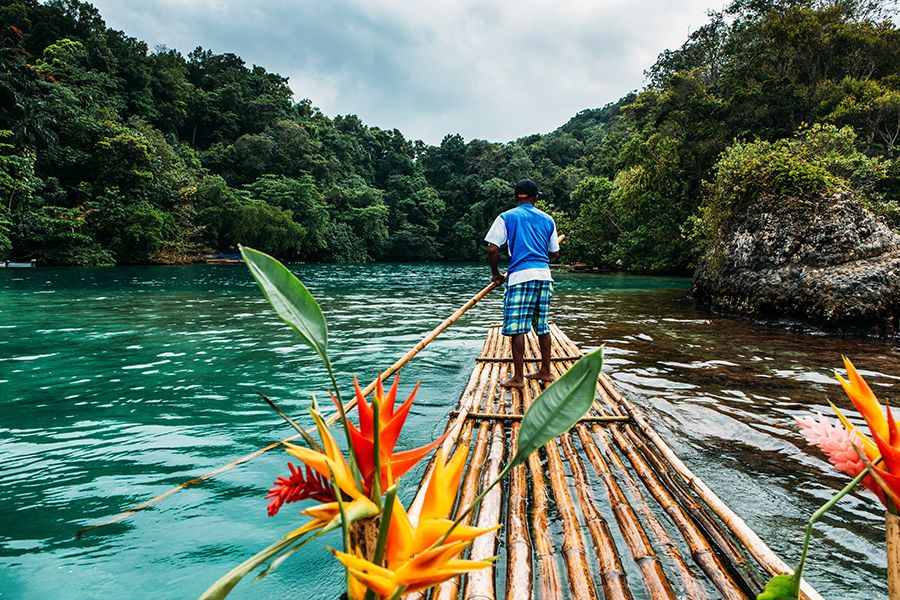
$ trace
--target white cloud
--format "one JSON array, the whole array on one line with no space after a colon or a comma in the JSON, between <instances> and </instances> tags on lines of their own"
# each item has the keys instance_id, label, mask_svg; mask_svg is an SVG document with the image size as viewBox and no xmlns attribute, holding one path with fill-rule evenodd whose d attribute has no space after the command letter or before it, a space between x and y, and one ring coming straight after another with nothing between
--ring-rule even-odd
<instances>
[{"instance_id":1,"label":"white cloud","mask_svg":"<svg viewBox=\"0 0 900 600\"><path fill-rule=\"evenodd\" d=\"M612 0L502 1L328 0L94 0L108 24L153 45L162 44L186 53L199 44L216 52L234 52L249 62L287 76L298 99L308 97L328 115L356 113L368 124L400 129L405 135L435 144L447 133L504 141L557 128L579 110L601 106L643 85L643 72L663 49L680 46L691 29L704 24L710 0Z\"/></svg>"}]
</instances>

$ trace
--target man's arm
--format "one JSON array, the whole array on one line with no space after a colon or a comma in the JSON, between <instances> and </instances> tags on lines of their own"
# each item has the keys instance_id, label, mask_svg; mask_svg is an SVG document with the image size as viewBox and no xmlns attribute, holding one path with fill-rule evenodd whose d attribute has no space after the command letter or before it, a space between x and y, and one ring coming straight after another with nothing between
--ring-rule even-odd
<instances>
[{"instance_id":1,"label":"man's arm","mask_svg":"<svg viewBox=\"0 0 900 600\"><path fill-rule=\"evenodd\" d=\"M501 274L498 267L499 257L499 248L507 242L507 230L502 216L498 216L493 223L484 240L488 243L488 257L492 273L492 280L496 282L501 282L505 280L505 276Z\"/></svg>"},{"instance_id":2,"label":"man's arm","mask_svg":"<svg viewBox=\"0 0 900 600\"><path fill-rule=\"evenodd\" d=\"M506 276L500 273L498 265L499 261L499 248L496 244L488 243L488 259L491 267L492 275L492 281L499 282L503 282Z\"/></svg>"},{"instance_id":3,"label":"man's arm","mask_svg":"<svg viewBox=\"0 0 900 600\"><path fill-rule=\"evenodd\" d=\"M559 256L559 242L566 236L558 236L558 235L555 223L554 224L552 232L550 239L548 243L548 257L550 261L556 260Z\"/></svg>"}]
</instances>

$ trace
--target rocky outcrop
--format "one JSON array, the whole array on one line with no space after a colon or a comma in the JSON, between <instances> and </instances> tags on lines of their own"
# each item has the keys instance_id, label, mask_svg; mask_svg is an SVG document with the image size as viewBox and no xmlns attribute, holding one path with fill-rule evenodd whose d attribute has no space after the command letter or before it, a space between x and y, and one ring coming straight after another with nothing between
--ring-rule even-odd
<instances>
[{"instance_id":1,"label":"rocky outcrop","mask_svg":"<svg viewBox=\"0 0 900 600\"><path fill-rule=\"evenodd\" d=\"M718 311L764 319L798 321L840 332L898 335L900 314L900 237L881 220L863 207L851 194L844 193L810 200L759 200L732 218L724 234L702 259L693 279L693 295L699 301Z\"/></svg>"}]
</instances>

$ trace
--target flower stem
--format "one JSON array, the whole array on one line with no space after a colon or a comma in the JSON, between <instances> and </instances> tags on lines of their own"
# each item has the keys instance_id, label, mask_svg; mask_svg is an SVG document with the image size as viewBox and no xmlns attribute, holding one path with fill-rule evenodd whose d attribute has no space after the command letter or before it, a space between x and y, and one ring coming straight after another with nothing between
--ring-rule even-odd
<instances>
[{"instance_id":1,"label":"flower stem","mask_svg":"<svg viewBox=\"0 0 900 600\"><path fill-rule=\"evenodd\" d=\"M381 435L380 412L381 404L377 394L375 394L372 401L373 413L373 423L374 437L373 441L374 467L374 474L372 480L371 498L380 511L382 506L381 471Z\"/></svg>"},{"instance_id":2,"label":"flower stem","mask_svg":"<svg viewBox=\"0 0 900 600\"><path fill-rule=\"evenodd\" d=\"M391 596L390 600L399 600L408 587L406 586L401 586L401 587L397 589L393 595Z\"/></svg>"},{"instance_id":3,"label":"flower stem","mask_svg":"<svg viewBox=\"0 0 900 600\"><path fill-rule=\"evenodd\" d=\"M795 577L794 592L799 597L802 574L804 568L812 532L813 525L841 499L855 488L869 473L869 468L866 468L811 516L808 521L800 560L797 567L794 572Z\"/></svg>"},{"instance_id":4,"label":"flower stem","mask_svg":"<svg viewBox=\"0 0 900 600\"><path fill-rule=\"evenodd\" d=\"M338 504L341 520L341 524L344 546L344 552L353 554L353 550L351 549L349 527L347 516L342 497L342 493L338 485L334 473L329 466L329 470L336 492L336 499ZM350 596L350 589L351 575L349 570L345 570L346 576L345 585L348 597Z\"/></svg>"}]
</instances>

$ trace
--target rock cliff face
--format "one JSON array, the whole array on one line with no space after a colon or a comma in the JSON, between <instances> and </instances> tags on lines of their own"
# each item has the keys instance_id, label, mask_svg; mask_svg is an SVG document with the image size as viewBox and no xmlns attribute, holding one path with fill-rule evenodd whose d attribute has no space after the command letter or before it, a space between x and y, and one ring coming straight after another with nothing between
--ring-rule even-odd
<instances>
[{"instance_id":1,"label":"rock cliff face","mask_svg":"<svg viewBox=\"0 0 900 600\"><path fill-rule=\"evenodd\" d=\"M715 310L769 320L799 321L839 332L891 335L898 335L900 314L900 237L849 194L843 193L811 200L758 201L733 218L724 235L705 255L694 275L693 292L695 298Z\"/></svg>"}]
</instances>

